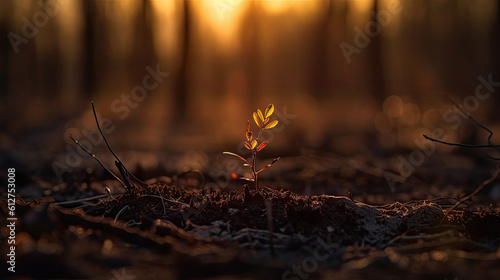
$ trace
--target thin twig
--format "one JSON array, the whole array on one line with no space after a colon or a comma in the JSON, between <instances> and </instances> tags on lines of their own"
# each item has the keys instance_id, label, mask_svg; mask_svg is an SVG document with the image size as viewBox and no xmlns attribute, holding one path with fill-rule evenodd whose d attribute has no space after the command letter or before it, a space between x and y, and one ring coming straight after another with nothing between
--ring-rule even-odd
<instances>
[{"instance_id":1,"label":"thin twig","mask_svg":"<svg viewBox=\"0 0 500 280\"><path fill-rule=\"evenodd\" d=\"M497 168L493 175L489 178L481 183L481 185L475 189L472 193L466 196L461 199L453 206L449 209L446 211L452 211L465 201L471 198L484 188L487 185L493 181L500 173L500 166L497 166Z\"/></svg>"},{"instance_id":2,"label":"thin twig","mask_svg":"<svg viewBox=\"0 0 500 280\"><path fill-rule=\"evenodd\" d=\"M109 199L111 200L113 199L110 188L109 187L105 187L105 191Z\"/></svg>"},{"instance_id":3,"label":"thin twig","mask_svg":"<svg viewBox=\"0 0 500 280\"><path fill-rule=\"evenodd\" d=\"M489 134L487 140L488 144L492 146L491 140L493 133L490 129L478 121L474 118L469 113L464 111L450 98L451 101L456 108L465 115L478 126L487 131L488 131Z\"/></svg>"},{"instance_id":4,"label":"thin twig","mask_svg":"<svg viewBox=\"0 0 500 280\"><path fill-rule=\"evenodd\" d=\"M117 224L117 221L119 217L124 211L130 207L131 206L127 205L121 209L117 214L115 217L114 222L114 224Z\"/></svg>"},{"instance_id":5,"label":"thin twig","mask_svg":"<svg viewBox=\"0 0 500 280\"><path fill-rule=\"evenodd\" d=\"M164 216L166 216L166 206L164 200L162 196L160 196L163 207Z\"/></svg>"},{"instance_id":6,"label":"thin twig","mask_svg":"<svg viewBox=\"0 0 500 280\"><path fill-rule=\"evenodd\" d=\"M478 121L467 112L466 112L461 108L450 98L451 101L456 108L465 115L478 126L483 129L487 131L489 134L487 138L487 143L494 148L498 151L500 151L500 149L497 147L493 147L494 146L491 141L492 135L493 137L493 132L487 127ZM489 155L483 151L481 152L487 157L493 160L500 160L500 158L492 157L494 156Z\"/></svg>"},{"instance_id":7,"label":"thin twig","mask_svg":"<svg viewBox=\"0 0 500 280\"><path fill-rule=\"evenodd\" d=\"M494 148L498 150L500 146L500 145L492 145L491 143L487 145L477 145L469 144L453 143L440 140L436 139L430 137L425 134L423 134L424 138L431 141L436 142L447 145L452 146L457 146L465 148ZM484 152L482 152L485 156L493 160L500 160L500 158L497 158L487 154Z\"/></svg>"},{"instance_id":8,"label":"thin twig","mask_svg":"<svg viewBox=\"0 0 500 280\"><path fill-rule=\"evenodd\" d=\"M133 220L128 221L125 225L126 226L133 226L140 225L143 223L141 222L136 222L136 221L132 219Z\"/></svg>"},{"instance_id":9,"label":"thin twig","mask_svg":"<svg viewBox=\"0 0 500 280\"><path fill-rule=\"evenodd\" d=\"M126 186L122 180L115 174L106 167L97 157L84 147L80 144L78 140L74 139L72 135L70 133L70 137L74 142L77 145L85 152L91 156L93 158L110 174L120 183L125 190L125 191L129 191L128 190Z\"/></svg>"},{"instance_id":10,"label":"thin twig","mask_svg":"<svg viewBox=\"0 0 500 280\"><path fill-rule=\"evenodd\" d=\"M466 112L459 106L450 98L450 100L455 107L463 114L469 119L482 129L486 130L489 134L487 138L487 145L475 145L469 144L453 143L440 140L432 138L423 133L423 136L428 140L429 140L447 145L454 146L456 146L468 148L494 148L498 150L499 150L500 146L500 145L496 145L492 144L491 139L493 135L493 132L487 127L483 124L478 121L467 112Z\"/></svg>"},{"instance_id":11,"label":"thin twig","mask_svg":"<svg viewBox=\"0 0 500 280\"><path fill-rule=\"evenodd\" d=\"M107 145L108 150L110 151L117 161L121 162L114 152L112 150L100 126L97 116L95 108L94 103L95 102L91 101L92 108L95 120L99 131L104 140L106 145Z\"/></svg>"},{"instance_id":12,"label":"thin twig","mask_svg":"<svg viewBox=\"0 0 500 280\"><path fill-rule=\"evenodd\" d=\"M129 179L127 170L126 169L120 161L115 161L115 165L119 171L121 175L124 180L124 182L129 190L130 188L131 190L133 183L130 179Z\"/></svg>"},{"instance_id":13,"label":"thin twig","mask_svg":"<svg viewBox=\"0 0 500 280\"><path fill-rule=\"evenodd\" d=\"M72 204L77 203L84 202L97 199L104 198L108 195L104 194L103 195L99 195L91 197L88 197L80 199L68 201L58 202L50 203L56 205L61 205Z\"/></svg>"},{"instance_id":14,"label":"thin twig","mask_svg":"<svg viewBox=\"0 0 500 280\"><path fill-rule=\"evenodd\" d=\"M463 111L456 103L452 101L453 105L462 113L466 116L478 126L483 129L487 131L489 134L487 138L487 145L476 145L455 143L447 142L432 138L424 134L423 137L429 140L447 145L453 146L457 146L467 148L495 148L498 152L500 145L494 145L491 141L493 134L492 130L491 130L471 116L468 112ZM458 207L459 205L468 200L478 193L480 191L487 185L497 178L500 173L500 166L497 166L497 168L493 175L489 178L481 183L481 185L475 189L472 193L464 197L457 202L449 209L446 211L452 211ZM500 160L491 156L485 155L492 159Z\"/></svg>"},{"instance_id":15,"label":"thin twig","mask_svg":"<svg viewBox=\"0 0 500 280\"><path fill-rule=\"evenodd\" d=\"M484 145L465 144L448 142L436 139L430 137L425 134L423 134L424 138L431 141L447 145L452 146L457 146L467 148L499 148L500 146L500 145L482 144Z\"/></svg>"},{"instance_id":16,"label":"thin twig","mask_svg":"<svg viewBox=\"0 0 500 280\"><path fill-rule=\"evenodd\" d=\"M97 116L93 100L91 103L94 116L98 129L106 144L108 149L119 163L121 164L127 173L131 175L135 180L144 185L146 184L141 180L140 180L134 175L130 172L126 168L121 161L117 156L112 150L100 126ZM129 179L125 177L124 179L127 180Z\"/></svg>"},{"instance_id":17,"label":"thin twig","mask_svg":"<svg viewBox=\"0 0 500 280\"><path fill-rule=\"evenodd\" d=\"M452 230L448 230L446 231L434 234L421 234L408 236L408 235L401 237L402 240L409 240L428 239L434 239L444 237L453 237L453 236L456 231Z\"/></svg>"},{"instance_id":18,"label":"thin twig","mask_svg":"<svg viewBox=\"0 0 500 280\"><path fill-rule=\"evenodd\" d=\"M142 195L137 198L144 197L149 197L160 198L163 202L163 200L173 203L179 204L184 206L188 206L189 208L189 204L187 204L183 202L177 201L170 199L165 198L159 195Z\"/></svg>"}]
</instances>

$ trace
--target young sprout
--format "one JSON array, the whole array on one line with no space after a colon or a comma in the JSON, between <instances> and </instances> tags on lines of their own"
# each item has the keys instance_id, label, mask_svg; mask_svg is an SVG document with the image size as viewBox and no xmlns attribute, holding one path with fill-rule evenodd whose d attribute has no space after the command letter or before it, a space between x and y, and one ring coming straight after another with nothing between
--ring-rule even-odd
<instances>
[{"instance_id":1,"label":"young sprout","mask_svg":"<svg viewBox=\"0 0 500 280\"><path fill-rule=\"evenodd\" d=\"M222 153L236 157L244 162L244 166L250 167L252 172L252 178L240 178L255 182L254 183L255 189L258 189L258 175L269 168L275 163L279 160L279 157L274 159L273 161L265 166L259 170L256 169L256 163L257 153L267 146L268 141L261 141L260 136L262 131L268 129L274 128L279 122L276 120L270 122L270 117L274 111L274 104L269 104L264 113L264 115L260 109L253 113L253 118L255 122L259 128L259 131L256 138L250 129L250 120L247 121L246 136L246 140L244 145L247 149L251 151L251 159L252 160L248 161L243 157L237 154L229 152Z\"/></svg>"}]
</instances>

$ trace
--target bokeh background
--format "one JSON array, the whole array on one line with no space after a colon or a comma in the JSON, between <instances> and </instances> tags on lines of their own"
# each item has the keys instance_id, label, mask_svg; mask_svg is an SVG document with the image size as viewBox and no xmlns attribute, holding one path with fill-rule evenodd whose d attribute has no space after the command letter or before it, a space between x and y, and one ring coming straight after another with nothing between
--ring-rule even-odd
<instances>
[{"instance_id":1,"label":"bokeh background","mask_svg":"<svg viewBox=\"0 0 500 280\"><path fill-rule=\"evenodd\" d=\"M380 274L417 279L486 279L498 270L498 230L493 213L500 211L500 182L497 177L463 205L467 224L456 230L443 224L428 229L424 226L434 220L432 211L420 207L409 221L424 223L390 240L390 250L378 251L363 242L343 247L351 241L331 240L338 227L328 227L328 233L316 227L318 210L347 212L347 222L357 217L342 205L322 208L310 198L300 197L312 207L297 201L276 209L284 212L291 223L279 229L275 224L277 257L267 255L262 230L242 229L231 242L209 243L208 236L230 237L229 230L245 225L238 220L264 214L257 210L208 224L187 218L198 217L196 207L179 208L186 221L185 234L170 227L149 228L155 201L131 206L142 217L126 224L146 234L136 240L134 231L124 231L101 222L81 220L82 207L124 192L122 187L108 172L72 142L70 133L116 173L115 160L99 136L90 103L94 100L101 125L113 150L132 173L149 184L156 181L205 194L215 191L243 190L244 181L239 178L252 176L239 159L221 154L226 151L244 154L245 127L253 112L273 102L279 125L264 136L272 142L259 154L259 168L280 155L281 159L258 177L259 189L266 187L309 195L339 195L370 205L384 205L389 212L411 207L432 201L447 209L491 176L499 162L486 156L500 157L500 149L469 150L426 142L421 134L440 130L439 139L470 144L487 142L488 133L453 106L452 101L493 130L492 141L500 145L500 123L498 117L500 85L500 0L51 0L0 0L0 193L6 198L7 169L15 168L17 270L16 279L25 274L38 279L115 279L119 271L132 277L183 279L257 279L286 277L286 271L299 264L316 279L361 279ZM310 257L316 233L337 248L323 262ZM218 194L211 197L207 214L230 207ZM164 193L180 203L191 194L168 188ZM158 239L148 239L154 232L167 238L169 246L157 246ZM492 226L486 230L471 214L479 212ZM452 224L461 224L461 212L454 210ZM0 228L0 238L12 235L7 227ZM122 219L128 204L114 217ZM259 195L245 202L259 203ZM232 250L235 241L244 251ZM226 210L231 216L242 208ZM192 232L201 236L186 241ZM325 217L338 217L336 213L323 213ZM197 206L196 194L190 202ZM311 221L299 223L304 216Z\"/></svg>"},{"instance_id":2,"label":"bokeh background","mask_svg":"<svg viewBox=\"0 0 500 280\"><path fill-rule=\"evenodd\" d=\"M300 154L303 147L347 155L362 154L371 149L393 150L416 148L415 140L436 128L444 128L448 141L484 142L486 134L464 121L457 126L456 111L449 115L454 121L442 118L451 107L450 98L460 104L469 100L468 111L495 131L499 131L497 115L499 86L486 100L465 99L475 94L479 76L500 82L500 6L497 0L466 1L444 0L411 1L383 0L136 0L5 0L0 2L0 125L3 150L24 145L36 150L63 151L70 143L69 132L82 139L82 131L96 129L89 101L94 100L100 117L110 119L114 128L108 136L115 148L155 151L192 150L235 151L243 139L246 121L257 108L263 109L270 103L274 103L277 111L292 116L273 137L273 154ZM147 68L169 73L139 101L131 100L128 106L122 98L131 95L149 73ZM347 56L341 47L349 45L352 52Z\"/></svg>"}]
</instances>

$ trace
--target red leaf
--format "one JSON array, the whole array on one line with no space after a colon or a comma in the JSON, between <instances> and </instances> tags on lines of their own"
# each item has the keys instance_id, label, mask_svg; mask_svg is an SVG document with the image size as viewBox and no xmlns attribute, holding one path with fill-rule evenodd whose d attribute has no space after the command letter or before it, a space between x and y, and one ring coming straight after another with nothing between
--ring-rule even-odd
<instances>
[{"instance_id":1,"label":"red leaf","mask_svg":"<svg viewBox=\"0 0 500 280\"><path fill-rule=\"evenodd\" d=\"M263 142L258 146L257 151L258 152L265 147L268 143L268 141L264 141L266 142Z\"/></svg>"}]
</instances>

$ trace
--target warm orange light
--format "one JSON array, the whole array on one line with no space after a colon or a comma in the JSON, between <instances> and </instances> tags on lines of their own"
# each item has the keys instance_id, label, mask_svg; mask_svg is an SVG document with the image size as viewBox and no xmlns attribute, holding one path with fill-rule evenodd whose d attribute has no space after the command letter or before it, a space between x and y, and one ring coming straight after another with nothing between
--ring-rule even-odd
<instances>
[{"instance_id":1,"label":"warm orange light","mask_svg":"<svg viewBox=\"0 0 500 280\"><path fill-rule=\"evenodd\" d=\"M240 24L239 22L249 1L241 0L214 0L208 1L192 0L191 3L196 16L196 17L200 19L200 24L204 27L208 28L209 37L218 41L223 44L226 49L230 49L232 44L234 44L234 38L238 29Z\"/></svg>"},{"instance_id":2,"label":"warm orange light","mask_svg":"<svg viewBox=\"0 0 500 280\"><path fill-rule=\"evenodd\" d=\"M105 10L106 16L109 20L111 28L111 40L112 44L110 44L110 55L114 56L117 60L122 58L123 56L127 56L131 53L133 44L134 36L133 32L129 32L134 29L134 22L136 19L139 12L140 3L138 1L130 0L126 0L122 1L109 1L103 2Z\"/></svg>"},{"instance_id":3,"label":"warm orange light","mask_svg":"<svg viewBox=\"0 0 500 280\"><path fill-rule=\"evenodd\" d=\"M327 2L322 0L257 0L262 6L268 14L281 14L285 13L292 12L296 15L301 15L310 13L314 13L318 7L324 7Z\"/></svg>"},{"instance_id":4,"label":"warm orange light","mask_svg":"<svg viewBox=\"0 0 500 280\"><path fill-rule=\"evenodd\" d=\"M359 12L366 12L370 10L372 8L374 0L355 0L353 1L349 1L349 3L353 9Z\"/></svg>"},{"instance_id":5,"label":"warm orange light","mask_svg":"<svg viewBox=\"0 0 500 280\"><path fill-rule=\"evenodd\" d=\"M286 11L294 1L286 0L263 0L261 2L263 6L268 12L273 13L280 13Z\"/></svg>"},{"instance_id":6,"label":"warm orange light","mask_svg":"<svg viewBox=\"0 0 500 280\"><path fill-rule=\"evenodd\" d=\"M155 24L152 25L155 34L154 41L156 53L163 59L175 56L173 54L180 52L178 48L179 44L179 26L181 21L182 11L181 1L167 0L169 1L153 1L152 3L153 7Z\"/></svg>"},{"instance_id":7,"label":"warm orange light","mask_svg":"<svg viewBox=\"0 0 500 280\"><path fill-rule=\"evenodd\" d=\"M349 6L349 13L352 18L353 18L353 24L356 25L366 22L370 17L369 13L371 9L373 6L373 1L375 0L356 0L352 1L347 2Z\"/></svg>"}]
</instances>

